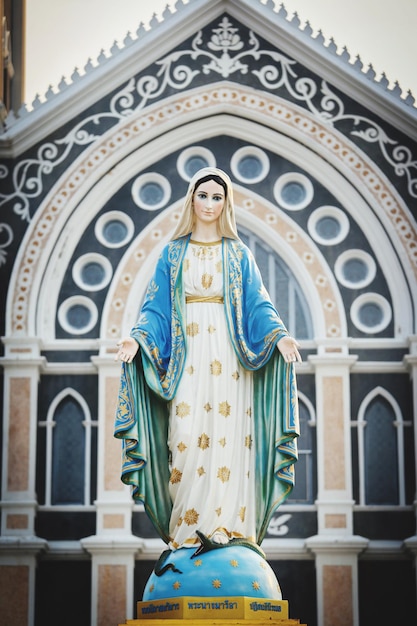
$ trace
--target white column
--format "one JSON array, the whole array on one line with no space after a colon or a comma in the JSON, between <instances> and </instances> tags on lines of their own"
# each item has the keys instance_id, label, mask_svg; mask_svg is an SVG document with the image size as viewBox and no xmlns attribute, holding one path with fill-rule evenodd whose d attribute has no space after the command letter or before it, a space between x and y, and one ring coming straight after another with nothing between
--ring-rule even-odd
<instances>
[{"instance_id":1,"label":"white column","mask_svg":"<svg viewBox=\"0 0 417 626\"><path fill-rule=\"evenodd\" d=\"M37 505L35 483L36 465L37 412L39 375L44 359L40 358L39 342L37 338L3 338L5 346L5 357L0 360L4 371L3 427L3 449L1 494L0 585L3 597L7 598L6 607L0 607L0 613L6 623L16 623L16 616L19 616L19 623L34 626L34 602L36 561L38 553L47 548L47 542L36 537L34 528Z\"/></svg>"},{"instance_id":2,"label":"white column","mask_svg":"<svg viewBox=\"0 0 417 626\"><path fill-rule=\"evenodd\" d=\"M306 545L315 554L317 579L318 623L322 626L359 626L358 577L357 555L367 546L367 540L353 535L353 513L351 443L350 369L358 358L348 355L344 346L323 347L319 356L309 356L309 362L314 366L316 382L317 446L318 497L316 502L318 515L318 535L307 540Z\"/></svg>"},{"instance_id":3,"label":"white column","mask_svg":"<svg viewBox=\"0 0 417 626\"><path fill-rule=\"evenodd\" d=\"M120 376L120 364L115 363L113 353L91 359L98 370L98 476L96 508L97 518L96 535L82 540L82 545L92 556L92 603L91 626L112 626L134 617L133 610L135 600L133 580L136 553L143 547L143 541L137 537L133 536L131 531L133 503L129 488L121 483L121 442L113 437Z\"/></svg>"}]
</instances>

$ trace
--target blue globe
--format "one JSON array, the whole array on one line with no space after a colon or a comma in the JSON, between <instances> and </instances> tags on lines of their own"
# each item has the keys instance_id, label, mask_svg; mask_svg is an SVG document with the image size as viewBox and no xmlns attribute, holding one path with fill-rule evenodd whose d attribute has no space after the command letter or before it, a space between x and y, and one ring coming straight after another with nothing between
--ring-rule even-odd
<instances>
[{"instance_id":1,"label":"blue globe","mask_svg":"<svg viewBox=\"0 0 417 626\"><path fill-rule=\"evenodd\" d=\"M194 556L195 550L188 548L182 548L170 553L163 565L164 574L158 576L153 572L147 582L143 596L143 601L149 601L186 596L208 597L241 596L274 600L282 600L282 593L276 576L269 564L259 553L245 546L235 546L229 545Z\"/></svg>"}]
</instances>

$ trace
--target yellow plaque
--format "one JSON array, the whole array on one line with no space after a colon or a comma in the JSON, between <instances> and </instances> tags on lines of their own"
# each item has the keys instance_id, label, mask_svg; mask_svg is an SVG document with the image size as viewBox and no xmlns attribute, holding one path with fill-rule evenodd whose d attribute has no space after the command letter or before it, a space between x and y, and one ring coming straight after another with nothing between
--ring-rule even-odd
<instances>
[{"instance_id":1,"label":"yellow plaque","mask_svg":"<svg viewBox=\"0 0 417 626\"><path fill-rule=\"evenodd\" d=\"M137 603L137 619L250 619L274 619L283 620L288 619L288 601L248 597L181 597L162 599L151 601L141 601Z\"/></svg>"}]
</instances>

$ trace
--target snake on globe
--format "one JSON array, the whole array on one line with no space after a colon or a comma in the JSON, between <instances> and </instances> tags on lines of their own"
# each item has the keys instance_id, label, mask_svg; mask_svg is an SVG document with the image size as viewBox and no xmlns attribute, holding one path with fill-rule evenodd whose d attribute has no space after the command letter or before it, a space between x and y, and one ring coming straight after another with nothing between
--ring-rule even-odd
<instances>
[{"instance_id":1,"label":"snake on globe","mask_svg":"<svg viewBox=\"0 0 417 626\"><path fill-rule=\"evenodd\" d=\"M226 549L229 547L235 547L239 546L248 548L254 551L264 559L266 558L263 550L256 543L245 538L235 538L231 539L226 543L219 543L211 539L199 531L195 531L200 540L200 545L190 557L192 559L205 553L219 549ZM167 560L172 553L171 549L166 549L160 556L155 565L154 570L156 576L160 577L168 571L179 573L183 572L177 568L174 562L166 563Z\"/></svg>"}]
</instances>

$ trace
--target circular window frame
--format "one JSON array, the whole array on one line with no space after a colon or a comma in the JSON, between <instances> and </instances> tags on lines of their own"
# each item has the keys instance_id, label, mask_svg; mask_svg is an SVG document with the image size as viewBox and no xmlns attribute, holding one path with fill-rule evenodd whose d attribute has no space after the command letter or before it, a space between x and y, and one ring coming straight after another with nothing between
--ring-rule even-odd
<instances>
[{"instance_id":1,"label":"circular window frame","mask_svg":"<svg viewBox=\"0 0 417 626\"><path fill-rule=\"evenodd\" d=\"M98 321L98 310L94 302L88 297L79 295L75 295L68 298L60 304L58 311L58 320L61 327L67 333L74 335L83 335L91 331ZM70 324L66 316L69 309L77 305L83 306L89 310L91 314L91 318L88 324L80 328L75 327Z\"/></svg>"},{"instance_id":2,"label":"circular window frame","mask_svg":"<svg viewBox=\"0 0 417 626\"><path fill-rule=\"evenodd\" d=\"M359 249L351 249L343 252L337 259L335 263L335 275L340 284L350 289L357 289L366 287L375 279L377 267L376 263L372 256L368 253ZM344 275L343 270L344 264L352 259L357 259L361 261L366 265L368 272L365 278L356 282L350 281Z\"/></svg>"},{"instance_id":3,"label":"circular window frame","mask_svg":"<svg viewBox=\"0 0 417 626\"><path fill-rule=\"evenodd\" d=\"M98 241L107 248L114 249L122 247L129 243L132 239L134 234L135 228L133 220L127 214L116 210L105 213L100 216L95 225L95 235ZM104 235L104 230L107 223L112 221L118 221L126 225L127 233L125 238L118 242L109 242Z\"/></svg>"},{"instance_id":4,"label":"circular window frame","mask_svg":"<svg viewBox=\"0 0 417 626\"><path fill-rule=\"evenodd\" d=\"M273 192L276 202L282 208L291 211L297 211L305 209L311 202L314 196L314 186L310 179L304 174L297 172L289 172L280 176L276 181L274 185ZM281 193L285 185L286 185L292 182L300 183L304 188L306 192L306 196L302 201L297 204L290 204L284 200Z\"/></svg>"},{"instance_id":5,"label":"circular window frame","mask_svg":"<svg viewBox=\"0 0 417 626\"><path fill-rule=\"evenodd\" d=\"M238 149L233 155L230 162L230 168L235 178L241 182L247 184L255 184L265 179L270 170L270 160L266 153L261 149L255 146L245 146ZM247 156L253 156L259 159L261 163L261 171L259 175L252 178L248 178L241 175L238 166L241 159Z\"/></svg>"},{"instance_id":6,"label":"circular window frame","mask_svg":"<svg viewBox=\"0 0 417 626\"><path fill-rule=\"evenodd\" d=\"M185 168L187 161L193 157L201 157L205 159L208 163L207 167L216 167L216 159L212 151L207 148L203 146L192 146L182 151L177 160L177 165L176 163L177 170L182 179L188 182L191 180L192 176L189 176L186 171Z\"/></svg>"},{"instance_id":7,"label":"circular window frame","mask_svg":"<svg viewBox=\"0 0 417 626\"><path fill-rule=\"evenodd\" d=\"M137 177L133 182L131 188L131 197L136 206L144 210L152 212L159 210L169 203L171 196L171 186L167 178L161 174L156 172L147 172ZM163 197L157 204L149 204L143 201L140 197L140 190L144 185L150 183L154 183L160 186L163 192Z\"/></svg>"},{"instance_id":8,"label":"circular window frame","mask_svg":"<svg viewBox=\"0 0 417 626\"><path fill-rule=\"evenodd\" d=\"M355 327L362 332L368 334L377 334L387 328L392 319L392 310L390 305L386 298L379 294L378 293L368 292L357 297L353 302L350 309L350 316ZM359 313L361 307L368 303L377 304L382 310L383 318L381 322L374 326L365 326L360 320Z\"/></svg>"},{"instance_id":9,"label":"circular window frame","mask_svg":"<svg viewBox=\"0 0 417 626\"><path fill-rule=\"evenodd\" d=\"M329 205L328 205L317 208L310 216L307 223L307 228L310 235L317 243L327 246L337 245L346 239L350 229L350 225L349 220L345 213L340 208ZM321 237L319 233L316 230L316 226L319 220L329 216L332 217L338 221L340 225L340 233L336 236L330 239Z\"/></svg>"},{"instance_id":10,"label":"circular window frame","mask_svg":"<svg viewBox=\"0 0 417 626\"><path fill-rule=\"evenodd\" d=\"M111 262L102 254L92 252L83 255L76 260L72 269L72 277L77 286L86 291L93 292L99 291L108 285L112 279L113 269ZM93 285L84 281L82 277L83 268L90 263L95 263L101 266L104 271L104 276L101 282Z\"/></svg>"}]
</instances>

